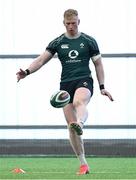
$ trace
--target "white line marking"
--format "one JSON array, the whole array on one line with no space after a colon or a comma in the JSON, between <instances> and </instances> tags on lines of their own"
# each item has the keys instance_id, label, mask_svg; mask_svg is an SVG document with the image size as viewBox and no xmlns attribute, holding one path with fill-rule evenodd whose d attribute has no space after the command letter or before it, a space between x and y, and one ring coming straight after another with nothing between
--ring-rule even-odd
<instances>
[{"instance_id":1,"label":"white line marking","mask_svg":"<svg viewBox=\"0 0 136 180\"><path fill-rule=\"evenodd\" d=\"M48 173L53 174L66 174L64 173L68 174L65 172L50 172L44 171L46 172L31 172L29 173L36 174L45 174L43 173L50 174Z\"/></svg>"}]
</instances>

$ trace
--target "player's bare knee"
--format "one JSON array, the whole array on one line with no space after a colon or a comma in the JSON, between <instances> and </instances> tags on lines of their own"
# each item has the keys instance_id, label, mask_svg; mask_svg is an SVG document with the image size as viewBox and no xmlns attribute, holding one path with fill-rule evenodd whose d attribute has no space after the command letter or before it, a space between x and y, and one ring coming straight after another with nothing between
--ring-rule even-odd
<instances>
[{"instance_id":1,"label":"player's bare knee","mask_svg":"<svg viewBox=\"0 0 136 180\"><path fill-rule=\"evenodd\" d=\"M84 102L80 100L79 101L78 99L74 101L73 104L73 105L75 109L80 106L84 106Z\"/></svg>"}]
</instances>

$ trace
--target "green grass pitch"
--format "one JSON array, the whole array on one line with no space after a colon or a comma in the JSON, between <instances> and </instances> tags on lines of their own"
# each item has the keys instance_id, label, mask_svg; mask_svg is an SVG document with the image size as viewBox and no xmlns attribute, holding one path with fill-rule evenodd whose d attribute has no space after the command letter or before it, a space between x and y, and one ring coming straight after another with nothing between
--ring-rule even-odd
<instances>
[{"instance_id":1,"label":"green grass pitch","mask_svg":"<svg viewBox=\"0 0 136 180\"><path fill-rule=\"evenodd\" d=\"M136 158L97 158L93 157L87 158L88 162L90 166L90 174L79 176L76 175L76 171L78 170L79 164L78 160L75 158L69 158L59 157L55 158L45 157L34 157L36 158L28 157L17 157L19 158L11 157L13 158L5 157L1 157L0 160L0 179L60 179L58 180L65 179L97 179L136 179ZM11 171L15 168L19 168L23 169L26 173L22 174L16 174Z\"/></svg>"}]
</instances>

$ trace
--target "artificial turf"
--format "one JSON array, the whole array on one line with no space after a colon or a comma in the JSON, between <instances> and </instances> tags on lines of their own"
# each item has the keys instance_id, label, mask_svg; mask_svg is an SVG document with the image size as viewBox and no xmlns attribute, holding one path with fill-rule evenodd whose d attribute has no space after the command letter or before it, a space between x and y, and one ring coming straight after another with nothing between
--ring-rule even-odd
<instances>
[{"instance_id":1,"label":"artificial turf","mask_svg":"<svg viewBox=\"0 0 136 180\"><path fill-rule=\"evenodd\" d=\"M78 160L75 158L65 158L61 157L55 158L46 157L34 158L27 157L15 158L16 157L9 158L5 157L7 158L2 157L1 159L0 157L0 179L61 179L70 179L123 179L136 179L136 158L93 158L87 158L89 166L90 166L90 173L86 175L80 176L75 175L77 170L78 170L79 164ZM13 173L12 169L16 169L14 168L19 168L23 169L26 173L20 174Z\"/></svg>"}]
</instances>

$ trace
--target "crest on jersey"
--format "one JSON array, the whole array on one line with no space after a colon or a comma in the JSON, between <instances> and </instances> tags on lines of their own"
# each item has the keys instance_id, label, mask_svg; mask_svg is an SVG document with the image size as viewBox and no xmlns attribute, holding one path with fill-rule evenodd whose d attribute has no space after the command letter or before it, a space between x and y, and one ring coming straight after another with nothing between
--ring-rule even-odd
<instances>
[{"instance_id":1,"label":"crest on jersey","mask_svg":"<svg viewBox=\"0 0 136 180\"><path fill-rule=\"evenodd\" d=\"M84 48L84 43L80 43L80 48Z\"/></svg>"}]
</instances>

